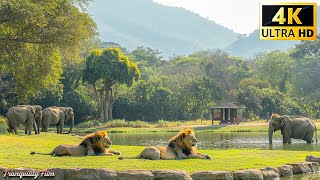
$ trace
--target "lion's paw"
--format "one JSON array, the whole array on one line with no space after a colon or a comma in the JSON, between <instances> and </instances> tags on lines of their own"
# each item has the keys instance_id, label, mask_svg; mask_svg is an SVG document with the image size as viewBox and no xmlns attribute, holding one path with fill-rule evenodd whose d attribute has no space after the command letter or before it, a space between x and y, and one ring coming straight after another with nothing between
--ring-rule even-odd
<instances>
[{"instance_id":1,"label":"lion's paw","mask_svg":"<svg viewBox=\"0 0 320 180\"><path fill-rule=\"evenodd\" d=\"M205 159L211 159L213 158L209 155L204 156L207 158Z\"/></svg>"},{"instance_id":2,"label":"lion's paw","mask_svg":"<svg viewBox=\"0 0 320 180\"><path fill-rule=\"evenodd\" d=\"M121 152L114 152L115 155L121 155Z\"/></svg>"}]
</instances>

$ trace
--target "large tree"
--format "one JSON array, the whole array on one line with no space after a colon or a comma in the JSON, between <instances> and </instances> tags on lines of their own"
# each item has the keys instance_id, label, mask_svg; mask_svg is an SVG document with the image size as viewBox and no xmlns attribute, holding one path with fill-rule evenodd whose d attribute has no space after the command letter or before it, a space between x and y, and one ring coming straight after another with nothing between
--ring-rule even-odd
<instances>
[{"instance_id":1,"label":"large tree","mask_svg":"<svg viewBox=\"0 0 320 180\"><path fill-rule=\"evenodd\" d=\"M282 92L286 93L292 80L293 72L292 73L293 64L293 60L289 55L287 52L285 52L277 50L278 51L273 51L266 54L256 61L257 67L257 76L262 80L268 81L274 90L275 89L276 89Z\"/></svg>"},{"instance_id":2,"label":"large tree","mask_svg":"<svg viewBox=\"0 0 320 180\"><path fill-rule=\"evenodd\" d=\"M95 50L87 57L86 62L86 66L84 70L83 79L86 83L87 82L92 85L95 93L99 108L100 116L103 121L106 121L112 119L112 114L113 90L113 86L117 83L121 84L132 85L132 83L140 78L140 72L136 64L129 60L128 57L123 55L119 48L107 48L102 50Z\"/></svg>"},{"instance_id":3,"label":"large tree","mask_svg":"<svg viewBox=\"0 0 320 180\"><path fill-rule=\"evenodd\" d=\"M63 60L71 58L64 57L74 57L79 56L82 43L96 35L96 25L89 15L85 11L78 9L88 2L88 0L44 0L40 1L36 0L2 0L0 4L0 78L7 76L11 77L15 88L11 90L16 94L17 102L26 102L30 96L36 95L42 90L57 85L62 74Z\"/></svg>"}]
</instances>

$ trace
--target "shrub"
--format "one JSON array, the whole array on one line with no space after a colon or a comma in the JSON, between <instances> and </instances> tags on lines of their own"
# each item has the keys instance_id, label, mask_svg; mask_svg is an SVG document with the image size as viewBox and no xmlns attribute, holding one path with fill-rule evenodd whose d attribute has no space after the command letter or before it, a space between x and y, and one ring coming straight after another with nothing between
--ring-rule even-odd
<instances>
[{"instance_id":1,"label":"shrub","mask_svg":"<svg viewBox=\"0 0 320 180\"><path fill-rule=\"evenodd\" d=\"M88 120L90 121L86 121L82 123L77 124L76 127L79 128L88 128L96 126L101 126L102 123L100 121L96 120Z\"/></svg>"},{"instance_id":2,"label":"shrub","mask_svg":"<svg viewBox=\"0 0 320 180\"><path fill-rule=\"evenodd\" d=\"M0 133L5 133L7 128L6 118L2 116L0 116Z\"/></svg>"},{"instance_id":3,"label":"shrub","mask_svg":"<svg viewBox=\"0 0 320 180\"><path fill-rule=\"evenodd\" d=\"M150 127L151 125L147 122L142 121L138 120L134 121L129 121L129 127L139 128L144 127Z\"/></svg>"},{"instance_id":4,"label":"shrub","mask_svg":"<svg viewBox=\"0 0 320 180\"><path fill-rule=\"evenodd\" d=\"M112 120L106 123L105 125L109 127L129 127L128 122L127 122L123 119L114 119L116 120Z\"/></svg>"},{"instance_id":5,"label":"shrub","mask_svg":"<svg viewBox=\"0 0 320 180\"><path fill-rule=\"evenodd\" d=\"M169 127L169 123L171 123L169 121L161 120L159 120L156 125L156 127L160 127L158 128L163 127Z\"/></svg>"}]
</instances>

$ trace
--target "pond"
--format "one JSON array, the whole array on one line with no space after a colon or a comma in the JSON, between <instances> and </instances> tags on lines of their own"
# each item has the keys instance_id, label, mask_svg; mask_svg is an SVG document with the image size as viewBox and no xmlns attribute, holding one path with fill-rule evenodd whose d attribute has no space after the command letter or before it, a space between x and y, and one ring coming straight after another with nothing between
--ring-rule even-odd
<instances>
[{"instance_id":1,"label":"pond","mask_svg":"<svg viewBox=\"0 0 320 180\"><path fill-rule=\"evenodd\" d=\"M302 140L293 140L293 144L289 145L285 144L282 144L282 134L275 132L273 138L273 144L269 145L268 139L268 135L266 132L256 133L251 132L243 133L245 132L237 133L227 133L205 132L200 132L195 134L199 141L198 145L198 149L216 149L251 148L265 149L286 150L297 150L301 151L305 150L312 151L320 151L320 146L316 144L308 144ZM170 138L177 134L175 132L160 132L156 133L108 133L113 143L117 145L128 145L151 146L163 146L167 145Z\"/></svg>"}]
</instances>

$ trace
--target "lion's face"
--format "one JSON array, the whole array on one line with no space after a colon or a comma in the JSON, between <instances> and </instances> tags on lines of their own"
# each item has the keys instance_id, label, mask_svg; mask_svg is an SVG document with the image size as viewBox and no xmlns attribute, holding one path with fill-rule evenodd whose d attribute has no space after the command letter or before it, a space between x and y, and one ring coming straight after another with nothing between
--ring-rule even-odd
<instances>
[{"instance_id":1,"label":"lion's face","mask_svg":"<svg viewBox=\"0 0 320 180\"><path fill-rule=\"evenodd\" d=\"M188 134L188 135L184 137L184 143L188 143L186 144L190 145L190 147L197 147L197 143L198 141L193 133L192 133Z\"/></svg>"},{"instance_id":2,"label":"lion's face","mask_svg":"<svg viewBox=\"0 0 320 180\"><path fill-rule=\"evenodd\" d=\"M103 136L102 143L105 148L111 148L109 147L113 144L112 143L110 139L108 136L105 136L104 138Z\"/></svg>"}]
</instances>

